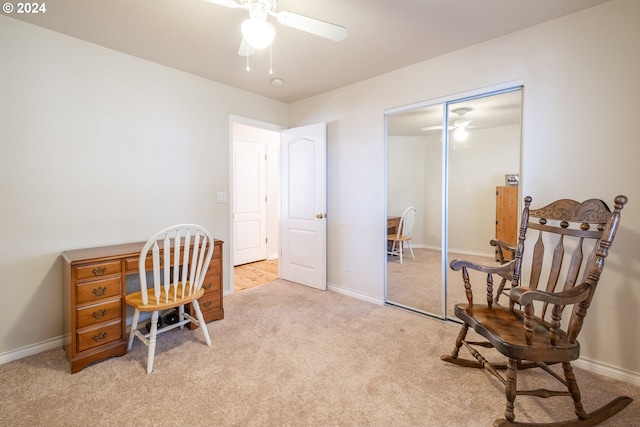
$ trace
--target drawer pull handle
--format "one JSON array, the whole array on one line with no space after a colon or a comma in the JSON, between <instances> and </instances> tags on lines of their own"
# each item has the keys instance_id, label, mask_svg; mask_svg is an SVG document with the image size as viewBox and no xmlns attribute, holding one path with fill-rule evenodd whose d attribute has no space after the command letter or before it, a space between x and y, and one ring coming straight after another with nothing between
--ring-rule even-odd
<instances>
[{"instance_id":1,"label":"drawer pull handle","mask_svg":"<svg viewBox=\"0 0 640 427\"><path fill-rule=\"evenodd\" d=\"M94 312L92 316L96 319L100 319L104 317L107 311L106 309L102 309L104 310L99 310L95 312Z\"/></svg>"},{"instance_id":2,"label":"drawer pull handle","mask_svg":"<svg viewBox=\"0 0 640 427\"><path fill-rule=\"evenodd\" d=\"M210 300L207 301L203 303L203 307L206 308L210 307L212 305L212 301Z\"/></svg>"},{"instance_id":3,"label":"drawer pull handle","mask_svg":"<svg viewBox=\"0 0 640 427\"><path fill-rule=\"evenodd\" d=\"M103 275L106 271L106 267L97 267L93 269L92 272L95 276L99 276Z\"/></svg>"},{"instance_id":4,"label":"drawer pull handle","mask_svg":"<svg viewBox=\"0 0 640 427\"><path fill-rule=\"evenodd\" d=\"M96 296L102 296L106 293L107 289L107 287L103 287L101 286L97 288L94 288L93 290L93 294Z\"/></svg>"},{"instance_id":5,"label":"drawer pull handle","mask_svg":"<svg viewBox=\"0 0 640 427\"><path fill-rule=\"evenodd\" d=\"M105 339L107 335L107 332L102 332L92 337L94 341L99 342Z\"/></svg>"},{"instance_id":6,"label":"drawer pull handle","mask_svg":"<svg viewBox=\"0 0 640 427\"><path fill-rule=\"evenodd\" d=\"M212 283L205 283L207 284L203 285L203 287L205 290L209 290L212 286Z\"/></svg>"}]
</instances>

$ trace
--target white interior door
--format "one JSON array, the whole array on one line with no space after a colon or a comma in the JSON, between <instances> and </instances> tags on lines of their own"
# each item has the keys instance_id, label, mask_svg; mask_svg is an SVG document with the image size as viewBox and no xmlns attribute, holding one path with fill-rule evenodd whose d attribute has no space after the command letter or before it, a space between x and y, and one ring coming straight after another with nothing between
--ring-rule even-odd
<instances>
[{"instance_id":1,"label":"white interior door","mask_svg":"<svg viewBox=\"0 0 640 427\"><path fill-rule=\"evenodd\" d=\"M280 271L281 278L326 291L326 143L326 123L317 124L284 130L281 134L281 207L281 242Z\"/></svg>"},{"instance_id":2,"label":"white interior door","mask_svg":"<svg viewBox=\"0 0 640 427\"><path fill-rule=\"evenodd\" d=\"M233 166L234 200L233 213L234 235L234 266L267 259L267 228L266 173L266 144L237 139L234 141Z\"/></svg>"}]
</instances>

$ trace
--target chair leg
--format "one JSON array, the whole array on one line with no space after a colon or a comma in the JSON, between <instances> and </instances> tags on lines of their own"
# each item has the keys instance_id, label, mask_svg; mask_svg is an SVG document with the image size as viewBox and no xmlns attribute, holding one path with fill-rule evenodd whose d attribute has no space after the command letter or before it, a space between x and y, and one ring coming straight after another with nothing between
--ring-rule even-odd
<instances>
[{"instance_id":1,"label":"chair leg","mask_svg":"<svg viewBox=\"0 0 640 427\"><path fill-rule=\"evenodd\" d=\"M413 260L415 260L415 258L411 243L410 241L407 241L407 243L409 247L411 255Z\"/></svg>"},{"instance_id":2,"label":"chair leg","mask_svg":"<svg viewBox=\"0 0 640 427\"><path fill-rule=\"evenodd\" d=\"M184 314L185 312L184 305L182 305L178 307L179 321L180 322L184 321ZM178 328L183 329L184 329L184 325L182 325Z\"/></svg>"},{"instance_id":3,"label":"chair leg","mask_svg":"<svg viewBox=\"0 0 640 427\"><path fill-rule=\"evenodd\" d=\"M127 350L131 350L135 334L134 332L137 328L139 319L140 311L136 308L134 312L134 313L130 330L128 342Z\"/></svg>"},{"instance_id":4,"label":"chair leg","mask_svg":"<svg viewBox=\"0 0 640 427\"><path fill-rule=\"evenodd\" d=\"M391 249L388 253L389 255L394 256L395 254L395 246L396 242L394 241L392 241L392 244Z\"/></svg>"},{"instance_id":5,"label":"chair leg","mask_svg":"<svg viewBox=\"0 0 640 427\"><path fill-rule=\"evenodd\" d=\"M507 401L504 415L507 420L513 422L515 418L514 409L514 404L517 392L517 376L518 360L513 358L508 358L507 369L505 388L505 392Z\"/></svg>"},{"instance_id":6,"label":"chair leg","mask_svg":"<svg viewBox=\"0 0 640 427\"><path fill-rule=\"evenodd\" d=\"M404 243L405 242L399 242L399 250L400 264L404 263L403 262Z\"/></svg>"},{"instance_id":7,"label":"chair leg","mask_svg":"<svg viewBox=\"0 0 640 427\"><path fill-rule=\"evenodd\" d=\"M153 369L153 364L156 344L157 336L157 325L158 321L159 313L158 311L154 311L152 315L151 322L151 328L149 338L148 347L147 370L147 374L152 373Z\"/></svg>"},{"instance_id":8,"label":"chair leg","mask_svg":"<svg viewBox=\"0 0 640 427\"><path fill-rule=\"evenodd\" d=\"M581 394L574 374L570 362L563 362L562 365L566 381L567 381L567 387L571 394L574 402L576 416L577 415L579 418L584 419L588 416L583 407L581 403Z\"/></svg>"},{"instance_id":9,"label":"chair leg","mask_svg":"<svg viewBox=\"0 0 640 427\"><path fill-rule=\"evenodd\" d=\"M469 326L468 324L464 323L462 326L457 338L456 339L455 347L451 354L452 358L458 358L460 347L461 349L464 339L465 339L468 332Z\"/></svg>"},{"instance_id":10,"label":"chair leg","mask_svg":"<svg viewBox=\"0 0 640 427\"><path fill-rule=\"evenodd\" d=\"M192 305L195 311L197 319L198 319L198 325L202 331L206 342L208 346L211 346L211 342L207 327L202 313L197 300L192 301Z\"/></svg>"}]
</instances>

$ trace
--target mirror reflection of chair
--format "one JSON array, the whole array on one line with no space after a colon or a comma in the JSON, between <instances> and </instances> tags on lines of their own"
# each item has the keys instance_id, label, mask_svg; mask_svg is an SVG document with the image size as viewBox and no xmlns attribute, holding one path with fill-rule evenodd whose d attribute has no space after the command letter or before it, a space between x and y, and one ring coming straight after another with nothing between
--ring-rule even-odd
<instances>
[{"instance_id":1,"label":"mirror reflection of chair","mask_svg":"<svg viewBox=\"0 0 640 427\"><path fill-rule=\"evenodd\" d=\"M392 256L399 256L400 263L403 264L403 253L405 249L405 245L407 246L411 254L413 261L415 258L411 244L411 238L412 230L416 215L416 207L408 207L402 214L396 233L388 235L387 239L391 244L391 248L387 253Z\"/></svg>"},{"instance_id":2,"label":"mirror reflection of chair","mask_svg":"<svg viewBox=\"0 0 640 427\"><path fill-rule=\"evenodd\" d=\"M150 238L144 246L139 257L139 265L140 291L131 293L125 297L126 303L135 308L127 348L131 349L135 337L139 338L148 348L147 365L147 373L152 373L157 335L178 327L182 329L185 324L192 323L200 327L207 345L211 345L209 334L197 299L205 293L202 285L214 251L214 240L212 234L202 226L191 224L182 224L163 229ZM178 308L178 321L158 329L159 312ZM138 329L140 312L152 312L149 332L145 334ZM148 284L145 265L149 261L153 266L153 276ZM185 304L191 304L195 313L196 318L185 312Z\"/></svg>"},{"instance_id":3,"label":"mirror reflection of chair","mask_svg":"<svg viewBox=\"0 0 640 427\"><path fill-rule=\"evenodd\" d=\"M484 368L503 384L506 397L505 419L497 419L493 426L525 425L531 426L537 423L515 421L515 398L522 395L542 398L541 405L549 397L571 396L577 418L547 425L569 426L593 426L621 411L633 400L622 395L589 414L583 407L576 377L570 362L580 357L580 346L577 340L593 298L610 248L619 225L621 211L627 202L626 196L617 196L613 213L602 200L591 199L581 203L566 199L559 200L539 209L530 209L531 197L526 197L514 260L503 264L479 264L461 260L451 261L451 269L462 272L467 304L455 304L454 314L464 322L451 354L440 357L445 361L465 367ZM523 389L517 382L518 371L531 368L539 368L561 383L563 387ZM508 304L499 305L493 297L493 276L510 278L511 288L508 294ZM472 283L480 287L481 303L473 300L470 270L477 272L484 283ZM482 348L494 348L504 360L490 360L481 354ZM470 327L486 340L467 340L467 334ZM467 359L459 356L459 350L464 346L473 357ZM530 279L525 287L522 283L523 273ZM561 364L561 370L551 368L555 364ZM500 373L500 369L506 369L506 378Z\"/></svg>"}]
</instances>

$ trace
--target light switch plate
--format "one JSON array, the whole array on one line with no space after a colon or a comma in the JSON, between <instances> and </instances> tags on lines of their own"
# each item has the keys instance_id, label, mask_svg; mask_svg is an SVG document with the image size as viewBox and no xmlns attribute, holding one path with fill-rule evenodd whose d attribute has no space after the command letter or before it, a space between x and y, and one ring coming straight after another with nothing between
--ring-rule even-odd
<instances>
[{"instance_id":1,"label":"light switch plate","mask_svg":"<svg viewBox=\"0 0 640 427\"><path fill-rule=\"evenodd\" d=\"M217 195L217 202L220 203L226 203L227 201L227 194L224 192L218 192Z\"/></svg>"}]
</instances>

